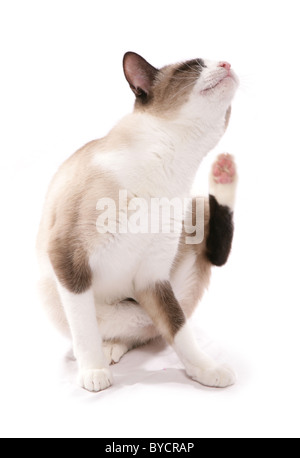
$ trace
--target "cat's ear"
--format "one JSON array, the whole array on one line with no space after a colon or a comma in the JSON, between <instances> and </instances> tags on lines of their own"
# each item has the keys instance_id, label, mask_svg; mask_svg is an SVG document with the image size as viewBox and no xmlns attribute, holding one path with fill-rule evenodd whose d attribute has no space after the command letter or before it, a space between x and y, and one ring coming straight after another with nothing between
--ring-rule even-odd
<instances>
[{"instance_id":1,"label":"cat's ear","mask_svg":"<svg viewBox=\"0 0 300 458\"><path fill-rule=\"evenodd\" d=\"M158 72L158 70L151 65L143 58L139 55L133 52L129 52L124 55L123 65L125 76L132 90L137 97L144 98L148 98L155 78Z\"/></svg>"}]
</instances>

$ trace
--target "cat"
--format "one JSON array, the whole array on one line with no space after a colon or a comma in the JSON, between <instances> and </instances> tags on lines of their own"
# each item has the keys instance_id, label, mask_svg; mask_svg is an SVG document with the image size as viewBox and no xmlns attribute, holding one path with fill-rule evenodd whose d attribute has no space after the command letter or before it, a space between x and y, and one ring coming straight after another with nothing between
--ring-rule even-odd
<instances>
[{"instance_id":1,"label":"cat","mask_svg":"<svg viewBox=\"0 0 300 458\"><path fill-rule=\"evenodd\" d=\"M50 318L61 331L72 338L74 353L78 363L80 386L89 391L98 392L109 387L113 382L110 364L117 363L126 352L161 335L172 346L185 367L188 376L203 385L214 387L226 387L235 383L235 374L229 367L217 364L200 349L188 322L208 285L212 265L223 265L229 256L233 235L233 213L237 176L233 156L221 155L213 166L210 181L210 196L205 201L201 218L197 212L199 202L195 198L180 216L181 231L147 231L105 230L105 218L101 218L101 199L116 203L114 223L124 221L124 208L134 215L132 204L141 198L145 204L143 216L149 216L151 200L163 198L165 203L175 198L180 201L190 196L191 188L201 161L217 144L223 135L229 122L232 101L238 86L238 80L229 63L195 59L157 69L136 53L127 52L123 61L124 74L135 97L134 111L125 117L102 139L90 142L65 162L54 177L47 195L37 241L38 258L41 270L40 289L42 301ZM204 238L196 243L187 243L187 236L193 235L185 223L188 213L194 230L203 225Z\"/></svg>"}]
</instances>

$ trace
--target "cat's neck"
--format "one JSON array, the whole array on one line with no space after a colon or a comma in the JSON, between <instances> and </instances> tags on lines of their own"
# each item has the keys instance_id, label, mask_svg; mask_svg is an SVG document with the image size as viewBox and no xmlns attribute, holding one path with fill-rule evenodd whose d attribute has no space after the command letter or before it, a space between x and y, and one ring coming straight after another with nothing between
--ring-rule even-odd
<instances>
[{"instance_id":1,"label":"cat's neck","mask_svg":"<svg viewBox=\"0 0 300 458\"><path fill-rule=\"evenodd\" d=\"M118 175L126 188L134 194L143 196L178 197L189 195L198 168L203 158L218 142L222 134L222 122L213 128L200 120L192 122L187 120L185 122L158 118L147 114L146 113L134 113L124 118L110 133L107 139L108 148L116 153Z\"/></svg>"}]
</instances>

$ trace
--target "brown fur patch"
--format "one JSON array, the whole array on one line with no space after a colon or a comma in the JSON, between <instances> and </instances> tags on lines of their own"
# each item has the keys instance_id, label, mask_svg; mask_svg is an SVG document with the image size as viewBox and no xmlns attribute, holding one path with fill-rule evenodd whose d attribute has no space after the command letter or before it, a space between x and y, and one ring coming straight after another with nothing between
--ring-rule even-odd
<instances>
[{"instance_id":1,"label":"brown fur patch","mask_svg":"<svg viewBox=\"0 0 300 458\"><path fill-rule=\"evenodd\" d=\"M204 62L200 59L196 59L184 63L166 66L159 70L154 80L148 100L137 98L135 108L138 110L148 111L156 115L166 115L170 116L175 114L178 109L186 102L195 84L199 77L204 66Z\"/></svg>"},{"instance_id":2,"label":"brown fur patch","mask_svg":"<svg viewBox=\"0 0 300 458\"><path fill-rule=\"evenodd\" d=\"M81 199L80 197L70 202L69 214L65 215L64 226L60 225L59 230L54 230L49 245L48 254L55 272L62 285L75 294L79 294L84 292L90 288L92 283L92 274L87 253L82 243L82 237L78 230L80 215L80 209ZM56 214L53 218L57 221Z\"/></svg>"},{"instance_id":3,"label":"brown fur patch","mask_svg":"<svg viewBox=\"0 0 300 458\"><path fill-rule=\"evenodd\" d=\"M136 299L147 312L159 330L169 343L172 343L175 336L185 323L186 319L183 311L174 294L170 283L166 281L164 282L159 282L152 287L145 291L137 293Z\"/></svg>"},{"instance_id":4,"label":"brown fur patch","mask_svg":"<svg viewBox=\"0 0 300 458\"><path fill-rule=\"evenodd\" d=\"M181 76L182 73L185 74L197 73L199 77L200 72L199 69L206 67L203 60L201 59L194 59L189 61L184 62L177 67L174 71L174 76Z\"/></svg>"},{"instance_id":5,"label":"brown fur patch","mask_svg":"<svg viewBox=\"0 0 300 458\"><path fill-rule=\"evenodd\" d=\"M54 271L61 284L73 293L79 294L84 292L92 286L92 272L89 262L89 258L95 247L105 242L105 235L100 235L97 231L96 223L99 213L96 208L98 200L104 196L118 201L118 187L111 175L89 165L94 149L101 151L103 140L90 143L77 152L63 164L53 181L46 203L45 210L39 232L38 243L39 250L47 252Z\"/></svg>"}]
</instances>

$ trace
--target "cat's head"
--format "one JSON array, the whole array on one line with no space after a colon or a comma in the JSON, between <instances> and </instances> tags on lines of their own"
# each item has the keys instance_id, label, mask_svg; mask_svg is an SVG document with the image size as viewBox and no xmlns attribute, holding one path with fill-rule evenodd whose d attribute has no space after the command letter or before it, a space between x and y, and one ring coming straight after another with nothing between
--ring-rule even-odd
<instances>
[{"instance_id":1,"label":"cat's head","mask_svg":"<svg viewBox=\"0 0 300 458\"><path fill-rule=\"evenodd\" d=\"M216 62L200 59L196 59L173 65L169 65L160 69L154 67L136 53L129 52L124 55L123 65L126 78L136 97L135 110L146 111L157 116L186 121L205 121L210 124L224 119L224 128L228 125L232 100L238 86L238 79L228 62Z\"/></svg>"}]
</instances>

